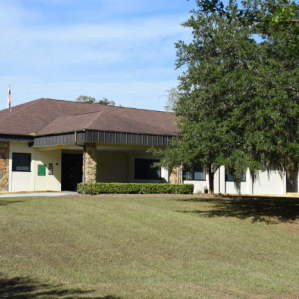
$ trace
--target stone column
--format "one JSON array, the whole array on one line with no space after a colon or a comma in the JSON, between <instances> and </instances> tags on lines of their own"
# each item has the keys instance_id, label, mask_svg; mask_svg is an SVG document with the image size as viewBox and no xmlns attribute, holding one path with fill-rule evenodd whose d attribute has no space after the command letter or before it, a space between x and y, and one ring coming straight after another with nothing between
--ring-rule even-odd
<instances>
[{"instance_id":1,"label":"stone column","mask_svg":"<svg viewBox=\"0 0 299 299\"><path fill-rule=\"evenodd\" d=\"M1 141L0 142L0 191L8 191L9 189L9 142Z\"/></svg>"},{"instance_id":2,"label":"stone column","mask_svg":"<svg viewBox=\"0 0 299 299\"><path fill-rule=\"evenodd\" d=\"M97 157L97 153L96 144L94 143L85 143L86 151L83 155L84 155L83 160L85 164L85 183L96 182L97 168L97 160L96 162Z\"/></svg>"},{"instance_id":3,"label":"stone column","mask_svg":"<svg viewBox=\"0 0 299 299\"><path fill-rule=\"evenodd\" d=\"M180 164L179 168L179 175L178 173L178 167L174 167L171 172L170 177L170 184L177 184L177 180L178 174L179 176L179 184L183 183L182 182L182 171L181 171L182 169Z\"/></svg>"}]
</instances>

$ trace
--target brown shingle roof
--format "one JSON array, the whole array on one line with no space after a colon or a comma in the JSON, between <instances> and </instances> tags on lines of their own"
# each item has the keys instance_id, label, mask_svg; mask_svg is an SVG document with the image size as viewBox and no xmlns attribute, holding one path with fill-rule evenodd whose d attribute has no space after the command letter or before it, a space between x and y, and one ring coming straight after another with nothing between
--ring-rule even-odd
<instances>
[{"instance_id":1,"label":"brown shingle roof","mask_svg":"<svg viewBox=\"0 0 299 299\"><path fill-rule=\"evenodd\" d=\"M178 129L174 122L175 118L173 113L148 110L91 104L49 99L43 98L13 107L11 112L7 109L0 111L0 133L5 134L16 134L27 135L34 133L37 135L43 135L84 129L148 134L167 135L177 135Z\"/></svg>"}]
</instances>

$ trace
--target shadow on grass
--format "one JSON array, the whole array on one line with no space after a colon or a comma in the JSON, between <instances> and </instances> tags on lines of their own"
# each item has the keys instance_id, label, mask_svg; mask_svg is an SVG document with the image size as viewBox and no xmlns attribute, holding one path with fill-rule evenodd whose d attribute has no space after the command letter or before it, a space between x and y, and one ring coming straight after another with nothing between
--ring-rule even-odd
<instances>
[{"instance_id":1,"label":"shadow on grass","mask_svg":"<svg viewBox=\"0 0 299 299\"><path fill-rule=\"evenodd\" d=\"M182 211L179 212L188 213L194 213L206 217L234 217L240 219L252 219L252 222L264 222L268 224L277 224L283 222L294 222L299 220L299 198L284 198L274 197L270 198L252 197L243 197L240 199L229 197L214 197L209 199L201 198L196 198L184 199L183 201L212 203L208 210Z\"/></svg>"},{"instance_id":2,"label":"shadow on grass","mask_svg":"<svg viewBox=\"0 0 299 299\"><path fill-rule=\"evenodd\" d=\"M85 299L83 298L106 299L119 299L121 298L110 295L102 297L94 297L90 295L95 291L91 290L81 290L77 288L73 289L69 289L65 288L61 285L53 285L43 284L33 280L27 277L20 277L8 278L0 274L0 298L20 298L24 299L43 298L63 298L67 299L74 298L78 298ZM88 296L89 297L83 297Z\"/></svg>"},{"instance_id":3,"label":"shadow on grass","mask_svg":"<svg viewBox=\"0 0 299 299\"><path fill-rule=\"evenodd\" d=\"M0 197L0 207L3 206L5 206L11 204L23 202L22 200L13 200L1 199Z\"/></svg>"}]
</instances>

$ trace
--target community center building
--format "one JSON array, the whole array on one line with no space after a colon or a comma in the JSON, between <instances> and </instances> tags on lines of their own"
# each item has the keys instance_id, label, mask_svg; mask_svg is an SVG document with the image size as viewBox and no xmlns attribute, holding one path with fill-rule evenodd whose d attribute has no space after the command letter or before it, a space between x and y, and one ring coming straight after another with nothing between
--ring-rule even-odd
<instances>
[{"instance_id":1,"label":"community center building","mask_svg":"<svg viewBox=\"0 0 299 299\"><path fill-rule=\"evenodd\" d=\"M164 148L170 145L172 138L178 135L178 129L175 123L175 117L173 113L96 104L92 104L43 98L19 105L0 111L0 191L50 191L75 190L77 183L84 181L89 182L172 183L193 183L195 192L208 188L208 178L202 167L198 166L191 171L182 172L181 167L175 168L171 171L151 167L160 158L146 152L150 147ZM284 173L273 170L269 172L261 172L253 178L248 170L242 178L241 189L242 194L283 194L287 192L298 192L298 177L296 173L289 180ZM231 174L221 167L214 177L215 193L237 193Z\"/></svg>"}]
</instances>

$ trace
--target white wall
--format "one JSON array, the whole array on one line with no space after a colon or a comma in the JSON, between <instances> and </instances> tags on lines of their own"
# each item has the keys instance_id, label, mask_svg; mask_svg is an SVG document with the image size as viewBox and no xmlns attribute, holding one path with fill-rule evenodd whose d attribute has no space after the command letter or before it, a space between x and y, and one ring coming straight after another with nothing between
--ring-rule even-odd
<instances>
[{"instance_id":1,"label":"white wall","mask_svg":"<svg viewBox=\"0 0 299 299\"><path fill-rule=\"evenodd\" d=\"M225 179L225 168L226 167L222 166L215 172L214 177L214 192L217 193L225 193L226 184ZM220 191L219 188L219 180L220 182ZM208 175L207 177L207 183L208 181ZM219 177L219 173L220 171L220 175Z\"/></svg>"},{"instance_id":2,"label":"white wall","mask_svg":"<svg viewBox=\"0 0 299 299\"><path fill-rule=\"evenodd\" d=\"M284 187L285 181L278 171L274 170L270 170L272 171L257 172L253 180L253 194L257 194L264 195L262 194L276 195L280 195L285 193L286 192Z\"/></svg>"},{"instance_id":3,"label":"white wall","mask_svg":"<svg viewBox=\"0 0 299 299\"><path fill-rule=\"evenodd\" d=\"M169 178L170 180L169 175L169 171L167 169L163 168L161 168L161 173L162 183L169 183Z\"/></svg>"},{"instance_id":4,"label":"white wall","mask_svg":"<svg viewBox=\"0 0 299 299\"><path fill-rule=\"evenodd\" d=\"M61 151L60 149L45 151L39 151L37 148L34 152L34 160L35 158L34 164L35 186L36 191L40 190L61 191ZM37 172L39 163L46 165L46 176L38 176ZM49 175L49 163L53 163L53 175ZM58 165L55 164L58 163Z\"/></svg>"},{"instance_id":5,"label":"white wall","mask_svg":"<svg viewBox=\"0 0 299 299\"><path fill-rule=\"evenodd\" d=\"M206 186L208 187L207 181L203 181L189 180L183 180L184 184L193 184L194 186L194 191L192 192L196 193L200 191L203 193L204 193L204 187Z\"/></svg>"},{"instance_id":6,"label":"white wall","mask_svg":"<svg viewBox=\"0 0 299 299\"><path fill-rule=\"evenodd\" d=\"M9 165L9 191L42 191L46 190L55 191L61 191L61 150L57 149L53 150L42 151L36 148L30 148L26 142L10 142ZM160 158L149 154L133 154L127 155L123 152L103 152L98 151L97 156L98 168L97 181L108 182L124 182L149 183L154 183L169 182L169 172L165 169L161 168L161 180L134 180L135 160L136 158L156 160ZM260 170L253 179L248 169L246 175L246 182L241 182L241 194L259 194L280 195L286 193L286 176L275 170L261 172ZM218 171L220 172L220 193L238 194L234 182L225 182L225 168L221 166L214 176L214 189L215 193L219 193L219 181ZM12 153L31 153L31 172L20 172L12 171ZM184 183L189 183L194 184L194 192L202 191L206 185L209 189L208 178L206 175L206 181L194 181L184 180ZM38 176L37 170L40 163L46 165L46 176ZM48 171L49 163L52 163L54 168L54 175L49 175Z\"/></svg>"},{"instance_id":7,"label":"white wall","mask_svg":"<svg viewBox=\"0 0 299 299\"><path fill-rule=\"evenodd\" d=\"M40 151L36 148L29 147L27 142L10 142L9 167L9 191L47 191L45 190L54 191L61 191L61 150ZM31 172L24 172L12 171L12 153L31 153ZM37 167L38 169L38 164L42 164L46 165L46 177L38 176ZM49 163L53 163L53 175L49 175L48 172ZM60 165L56 165L57 162Z\"/></svg>"},{"instance_id":8,"label":"white wall","mask_svg":"<svg viewBox=\"0 0 299 299\"><path fill-rule=\"evenodd\" d=\"M34 187L34 182L32 173L33 167L32 150L33 149L28 147L28 143L14 142L10 142L9 164L9 191L32 191ZM12 153L30 153L31 155L31 172L12 172Z\"/></svg>"},{"instance_id":9,"label":"white wall","mask_svg":"<svg viewBox=\"0 0 299 299\"><path fill-rule=\"evenodd\" d=\"M236 186L234 182L226 181L225 184L225 193L230 194L238 194L238 192ZM241 194L247 194L247 182L241 182L240 184Z\"/></svg>"},{"instance_id":10,"label":"white wall","mask_svg":"<svg viewBox=\"0 0 299 299\"><path fill-rule=\"evenodd\" d=\"M284 173L280 174L277 170L266 171L264 172L258 171L253 178L250 172L247 168L246 175L246 182L241 182L241 194L272 195L281 195L286 193L286 177ZM214 192L219 194L219 171L220 173L220 193L229 194L236 194L238 193L234 182L225 182L225 167L221 166L216 172L214 176ZM205 185L209 188L208 176L206 176L206 181L192 181L184 180L184 183L194 183L194 192L203 191Z\"/></svg>"}]
</instances>

